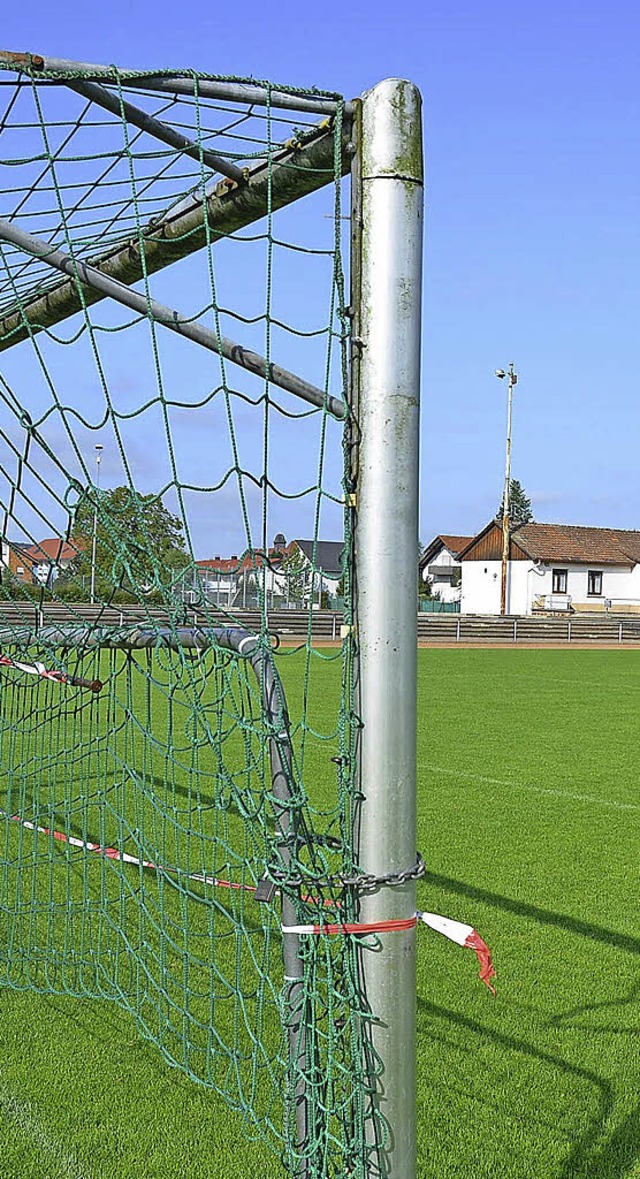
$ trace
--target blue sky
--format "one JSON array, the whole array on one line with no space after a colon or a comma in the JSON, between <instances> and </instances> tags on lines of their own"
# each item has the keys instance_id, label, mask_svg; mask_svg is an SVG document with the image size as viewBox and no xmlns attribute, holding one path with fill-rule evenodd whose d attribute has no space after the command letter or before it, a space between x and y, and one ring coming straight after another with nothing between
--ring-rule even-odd
<instances>
[{"instance_id":1,"label":"blue sky","mask_svg":"<svg viewBox=\"0 0 640 1179\"><path fill-rule=\"evenodd\" d=\"M406 76L418 83L424 98L426 173L421 533L425 541L437 532L474 532L493 514L501 497L507 389L492 374L513 360L520 374L514 413L513 473L526 486L538 520L640 528L638 442L640 431L637 328L640 263L638 129L640 121L640 15L632 3L484 3L399 0L394 4L346 2L330 8L290 3L219 5L194 0L187 6L119 0L101 6L65 0L50 5L35 0L24 10L12 5L3 16L3 48L140 67L191 67L209 72L251 75L356 95L385 76Z\"/></svg>"}]
</instances>

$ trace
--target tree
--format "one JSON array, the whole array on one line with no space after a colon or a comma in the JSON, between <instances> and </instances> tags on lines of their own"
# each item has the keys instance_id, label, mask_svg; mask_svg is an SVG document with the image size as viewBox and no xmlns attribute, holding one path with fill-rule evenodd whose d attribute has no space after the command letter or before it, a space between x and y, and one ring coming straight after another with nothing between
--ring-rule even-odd
<instances>
[{"instance_id":1,"label":"tree","mask_svg":"<svg viewBox=\"0 0 640 1179\"><path fill-rule=\"evenodd\" d=\"M305 555L296 544L284 557L279 568L279 573L285 576L286 582L285 595L287 602L295 602L302 603L309 578L309 566Z\"/></svg>"},{"instance_id":2,"label":"tree","mask_svg":"<svg viewBox=\"0 0 640 1179\"><path fill-rule=\"evenodd\" d=\"M509 522L512 529L534 521L531 503L519 481L511 478L509 497ZM504 494L496 515L496 520L501 523L503 518L504 504Z\"/></svg>"},{"instance_id":3,"label":"tree","mask_svg":"<svg viewBox=\"0 0 640 1179\"><path fill-rule=\"evenodd\" d=\"M56 582L56 594L67 597L87 597L91 581L95 504L97 503L96 554L95 565L96 598L101 601L138 600L141 594L152 600L164 600L178 572L190 562L185 547L182 521L168 511L156 495L142 496L128 487L122 486L106 491L96 491L81 500L76 511L73 529L73 542L79 550L78 555Z\"/></svg>"},{"instance_id":4,"label":"tree","mask_svg":"<svg viewBox=\"0 0 640 1179\"><path fill-rule=\"evenodd\" d=\"M420 578L419 583L419 588L418 593L419 599L427 601L442 601L440 591L433 589L433 580L429 576L425 579Z\"/></svg>"}]
</instances>

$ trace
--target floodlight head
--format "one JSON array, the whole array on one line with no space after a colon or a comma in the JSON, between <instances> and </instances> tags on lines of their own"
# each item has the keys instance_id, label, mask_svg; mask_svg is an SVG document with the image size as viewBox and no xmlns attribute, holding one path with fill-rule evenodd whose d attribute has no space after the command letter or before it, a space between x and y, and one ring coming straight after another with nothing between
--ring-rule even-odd
<instances>
[{"instance_id":1,"label":"floodlight head","mask_svg":"<svg viewBox=\"0 0 640 1179\"><path fill-rule=\"evenodd\" d=\"M501 369L497 369L496 371L495 369L495 374L499 379L503 379L506 375L505 371Z\"/></svg>"}]
</instances>

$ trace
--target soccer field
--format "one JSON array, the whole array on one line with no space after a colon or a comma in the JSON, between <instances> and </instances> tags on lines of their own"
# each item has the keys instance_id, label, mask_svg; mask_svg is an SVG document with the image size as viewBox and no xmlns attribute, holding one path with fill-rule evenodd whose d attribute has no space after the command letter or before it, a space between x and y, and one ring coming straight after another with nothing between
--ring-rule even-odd
<instances>
[{"instance_id":1,"label":"soccer field","mask_svg":"<svg viewBox=\"0 0 640 1179\"><path fill-rule=\"evenodd\" d=\"M496 1000L477 979L476 958L426 930L418 929L418 1079L419 1175L435 1179L574 1179L629 1179L640 1174L638 1019L640 933L637 900L640 800L638 784L640 661L635 651L429 650L419 652L419 846L429 871L418 887L418 906L473 924L491 946L498 973ZM282 1175L261 1144L244 1141L240 1118L228 1112L219 1100L166 1065L155 1048L138 1037L132 1018L112 1003L2 991L0 998L0 1174L8 1179L224 1179ZM318 707L330 712L339 688L340 662L328 660L313 667ZM281 659L281 670L292 705L302 679L295 657Z\"/></svg>"}]
</instances>

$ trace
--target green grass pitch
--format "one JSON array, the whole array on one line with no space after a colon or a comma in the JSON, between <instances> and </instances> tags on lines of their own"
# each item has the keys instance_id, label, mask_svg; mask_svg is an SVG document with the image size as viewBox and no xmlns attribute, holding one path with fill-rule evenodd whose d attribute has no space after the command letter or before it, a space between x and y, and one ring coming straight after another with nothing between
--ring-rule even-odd
<instances>
[{"instance_id":1,"label":"green grass pitch","mask_svg":"<svg viewBox=\"0 0 640 1179\"><path fill-rule=\"evenodd\" d=\"M492 948L498 975L495 1001L478 980L475 956L426 930L418 929L418 1094L419 1176L428 1179L632 1179L640 1176L640 916L638 900L640 845L640 654L632 651L428 650L419 655L419 846L430 871L419 887L419 906L474 924ZM0 1176L12 1179L281 1179L281 1171L260 1145L244 1142L239 1121L214 1097L165 1065L156 1049L136 1036L132 1018L112 1003L0 991ZM328 710L339 685L339 663L319 661L314 671L320 705ZM296 659L282 661L287 691L293 699L300 680Z\"/></svg>"}]
</instances>

